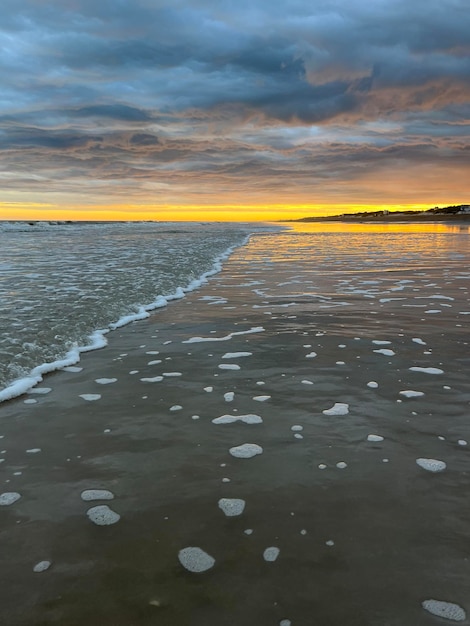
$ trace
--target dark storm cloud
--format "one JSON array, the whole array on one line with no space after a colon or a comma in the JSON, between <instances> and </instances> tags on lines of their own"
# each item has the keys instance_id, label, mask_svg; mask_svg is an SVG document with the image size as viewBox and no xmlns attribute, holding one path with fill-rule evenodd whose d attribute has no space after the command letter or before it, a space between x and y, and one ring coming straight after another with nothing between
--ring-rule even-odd
<instances>
[{"instance_id":1,"label":"dark storm cloud","mask_svg":"<svg viewBox=\"0 0 470 626\"><path fill-rule=\"evenodd\" d=\"M244 178L248 189L277 185L287 178L307 187L328 176L349 181L363 171L404 162L440 163L466 158L459 140L465 132L470 90L470 63L467 53L470 22L467 0L317 0L238 0L175 0L170 3L157 0L4 0L2 4L0 72L0 129L1 163L8 172L37 171L52 181L82 179L151 181L203 181L230 187L230 180ZM4 184L15 186L16 178Z\"/></svg>"}]
</instances>

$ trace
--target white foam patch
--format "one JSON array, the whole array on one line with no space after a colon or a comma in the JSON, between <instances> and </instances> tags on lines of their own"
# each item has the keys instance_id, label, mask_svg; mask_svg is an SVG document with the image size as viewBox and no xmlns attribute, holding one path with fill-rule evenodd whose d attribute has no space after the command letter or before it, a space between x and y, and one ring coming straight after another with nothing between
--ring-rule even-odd
<instances>
[{"instance_id":1,"label":"white foam patch","mask_svg":"<svg viewBox=\"0 0 470 626\"><path fill-rule=\"evenodd\" d=\"M224 395L224 400L227 402L232 402L234 399L234 392L226 392Z\"/></svg>"},{"instance_id":2,"label":"white foam patch","mask_svg":"<svg viewBox=\"0 0 470 626\"><path fill-rule=\"evenodd\" d=\"M200 573L211 569L215 563L215 559L199 547L187 547L179 551L178 558L182 566L187 570L194 573Z\"/></svg>"},{"instance_id":3,"label":"white foam patch","mask_svg":"<svg viewBox=\"0 0 470 626\"><path fill-rule=\"evenodd\" d=\"M218 368L224 370L239 370L241 369L239 365L235 364L219 364Z\"/></svg>"},{"instance_id":4,"label":"white foam patch","mask_svg":"<svg viewBox=\"0 0 470 626\"><path fill-rule=\"evenodd\" d=\"M211 386L206 386L208 387L205 387L202 389L208 393L214 392L213 391L214 388Z\"/></svg>"},{"instance_id":5,"label":"white foam patch","mask_svg":"<svg viewBox=\"0 0 470 626\"><path fill-rule=\"evenodd\" d=\"M298 432L303 430L303 426L299 425L294 425L291 427L291 431Z\"/></svg>"},{"instance_id":6,"label":"white foam patch","mask_svg":"<svg viewBox=\"0 0 470 626\"><path fill-rule=\"evenodd\" d=\"M273 562L276 561L280 553L280 549L274 546L270 547L266 548L263 553L263 557L265 561L269 562Z\"/></svg>"},{"instance_id":7,"label":"white foam patch","mask_svg":"<svg viewBox=\"0 0 470 626\"><path fill-rule=\"evenodd\" d=\"M97 525L103 526L110 525L114 524L118 522L120 518L119 514L115 512L106 505L100 505L87 510L87 515L91 521Z\"/></svg>"},{"instance_id":8,"label":"white foam patch","mask_svg":"<svg viewBox=\"0 0 470 626\"><path fill-rule=\"evenodd\" d=\"M223 359L227 359L245 357L252 356L253 352L228 352L230 353L225 353L222 357Z\"/></svg>"},{"instance_id":9,"label":"white foam patch","mask_svg":"<svg viewBox=\"0 0 470 626\"><path fill-rule=\"evenodd\" d=\"M245 508L246 503L244 499L228 498L222 498L218 501L218 505L225 515L229 517L238 516L242 514Z\"/></svg>"},{"instance_id":10,"label":"white foam patch","mask_svg":"<svg viewBox=\"0 0 470 626\"><path fill-rule=\"evenodd\" d=\"M466 612L462 607L454 603L432 599L422 601L422 607L427 611L433 615L454 621L464 621L466 618Z\"/></svg>"},{"instance_id":11,"label":"white foam patch","mask_svg":"<svg viewBox=\"0 0 470 626\"><path fill-rule=\"evenodd\" d=\"M383 354L381 355L388 356L394 356L395 354L396 353L392 350L388 349L376 349L378 350L373 350L374 353Z\"/></svg>"},{"instance_id":12,"label":"white foam patch","mask_svg":"<svg viewBox=\"0 0 470 626\"><path fill-rule=\"evenodd\" d=\"M305 379L301 381L302 384L311 385L315 384L314 383L313 381L306 379Z\"/></svg>"},{"instance_id":13,"label":"white foam patch","mask_svg":"<svg viewBox=\"0 0 470 626\"><path fill-rule=\"evenodd\" d=\"M63 367L62 370L71 373L77 373L82 371L83 369L82 367L76 366L65 366L67 367Z\"/></svg>"},{"instance_id":14,"label":"white foam patch","mask_svg":"<svg viewBox=\"0 0 470 626\"><path fill-rule=\"evenodd\" d=\"M156 359L158 360L152 360L147 363L147 365L151 366L154 365L162 363L162 360L160 359Z\"/></svg>"},{"instance_id":15,"label":"white foam patch","mask_svg":"<svg viewBox=\"0 0 470 626\"><path fill-rule=\"evenodd\" d=\"M80 397L85 400L88 401L96 401L100 399L101 399L101 394L80 394L79 398Z\"/></svg>"},{"instance_id":16,"label":"white foam patch","mask_svg":"<svg viewBox=\"0 0 470 626\"><path fill-rule=\"evenodd\" d=\"M445 470L447 466L445 462L443 461L430 458L417 458L416 462L420 467L427 471L435 473L440 472Z\"/></svg>"},{"instance_id":17,"label":"white foam patch","mask_svg":"<svg viewBox=\"0 0 470 626\"><path fill-rule=\"evenodd\" d=\"M469 443L465 440L461 439L458 440L458 445L463 446L467 446L468 444Z\"/></svg>"},{"instance_id":18,"label":"white foam patch","mask_svg":"<svg viewBox=\"0 0 470 626\"><path fill-rule=\"evenodd\" d=\"M291 620L287 619L284 619L279 622L279 626L291 626L292 623Z\"/></svg>"},{"instance_id":19,"label":"white foam patch","mask_svg":"<svg viewBox=\"0 0 470 626\"><path fill-rule=\"evenodd\" d=\"M323 470L327 468L327 465L325 464L319 464L318 467L319 469Z\"/></svg>"},{"instance_id":20,"label":"white foam patch","mask_svg":"<svg viewBox=\"0 0 470 626\"><path fill-rule=\"evenodd\" d=\"M183 407L180 405L172 405L169 410L173 412L181 410Z\"/></svg>"},{"instance_id":21,"label":"white foam patch","mask_svg":"<svg viewBox=\"0 0 470 626\"><path fill-rule=\"evenodd\" d=\"M153 377L145 377L140 379L142 383L143 382L153 383L156 382L160 382L163 380L163 376L157 376Z\"/></svg>"},{"instance_id":22,"label":"white foam patch","mask_svg":"<svg viewBox=\"0 0 470 626\"><path fill-rule=\"evenodd\" d=\"M27 399L23 401L25 405L26 404L33 404L37 403L37 400L33 399Z\"/></svg>"},{"instance_id":23,"label":"white foam patch","mask_svg":"<svg viewBox=\"0 0 470 626\"><path fill-rule=\"evenodd\" d=\"M443 374L444 372L443 370L438 368L432 367L421 367L416 366L412 367L409 367L410 371L426 373L426 374L435 375Z\"/></svg>"},{"instance_id":24,"label":"white foam patch","mask_svg":"<svg viewBox=\"0 0 470 626\"><path fill-rule=\"evenodd\" d=\"M31 448L33 449L28 449L27 448L26 453L31 454L36 454L41 452L41 448Z\"/></svg>"},{"instance_id":25,"label":"white foam patch","mask_svg":"<svg viewBox=\"0 0 470 626\"><path fill-rule=\"evenodd\" d=\"M335 545L333 540L328 540L324 543L328 546L331 547Z\"/></svg>"},{"instance_id":26,"label":"white foam patch","mask_svg":"<svg viewBox=\"0 0 470 626\"><path fill-rule=\"evenodd\" d=\"M165 372L161 374L165 377L177 377L182 376L182 373L180 372Z\"/></svg>"},{"instance_id":27,"label":"white foam patch","mask_svg":"<svg viewBox=\"0 0 470 626\"><path fill-rule=\"evenodd\" d=\"M379 385L378 384L376 381L371 381L367 383L367 386L370 388L378 388Z\"/></svg>"},{"instance_id":28,"label":"white foam patch","mask_svg":"<svg viewBox=\"0 0 470 626\"><path fill-rule=\"evenodd\" d=\"M349 413L349 405L345 403L335 403L331 408L323 411L322 410L323 414L327 415L336 416L345 415Z\"/></svg>"},{"instance_id":29,"label":"white foam patch","mask_svg":"<svg viewBox=\"0 0 470 626\"><path fill-rule=\"evenodd\" d=\"M45 571L49 569L51 565L50 561L45 560L37 563L33 568L33 572L38 573L44 572Z\"/></svg>"},{"instance_id":30,"label":"white foam patch","mask_svg":"<svg viewBox=\"0 0 470 626\"><path fill-rule=\"evenodd\" d=\"M336 467L339 469L345 469L347 467L347 463L341 461L336 464Z\"/></svg>"},{"instance_id":31,"label":"white foam patch","mask_svg":"<svg viewBox=\"0 0 470 626\"><path fill-rule=\"evenodd\" d=\"M81 495L81 499L84 501L107 500L114 499L114 495L111 491L102 489L90 489L82 491Z\"/></svg>"},{"instance_id":32,"label":"white foam patch","mask_svg":"<svg viewBox=\"0 0 470 626\"><path fill-rule=\"evenodd\" d=\"M270 399L272 397L269 395L259 395L261 396L257 396L253 397L253 400L260 402L264 402Z\"/></svg>"},{"instance_id":33,"label":"white foam patch","mask_svg":"<svg viewBox=\"0 0 470 626\"><path fill-rule=\"evenodd\" d=\"M247 424L258 424L263 422L261 416L255 414L251 414L239 415L238 416L226 414L212 420L212 423L217 424L228 424L240 421Z\"/></svg>"},{"instance_id":34,"label":"white foam patch","mask_svg":"<svg viewBox=\"0 0 470 626\"><path fill-rule=\"evenodd\" d=\"M263 332L266 330L261 326L257 327L253 327L246 331L241 331L230 333L229 335L221 337L193 337L189 339L182 342L183 343L197 343L204 342L223 341L230 340L234 336L244 335L249 334Z\"/></svg>"},{"instance_id":35,"label":"white foam patch","mask_svg":"<svg viewBox=\"0 0 470 626\"><path fill-rule=\"evenodd\" d=\"M305 358L315 358L317 355L317 353L313 351L305 355Z\"/></svg>"},{"instance_id":36,"label":"white foam patch","mask_svg":"<svg viewBox=\"0 0 470 626\"><path fill-rule=\"evenodd\" d=\"M372 442L380 442L384 440L384 437L374 434L369 434L367 437L367 441Z\"/></svg>"},{"instance_id":37,"label":"white foam patch","mask_svg":"<svg viewBox=\"0 0 470 626\"><path fill-rule=\"evenodd\" d=\"M263 453L263 448L256 444L249 443L245 443L238 446L233 447L229 449L231 455L237 458L251 458L255 456Z\"/></svg>"},{"instance_id":38,"label":"white foam patch","mask_svg":"<svg viewBox=\"0 0 470 626\"><path fill-rule=\"evenodd\" d=\"M102 385L111 384L117 382L117 378L98 378L100 379L95 379L95 382Z\"/></svg>"},{"instance_id":39,"label":"white foam patch","mask_svg":"<svg viewBox=\"0 0 470 626\"><path fill-rule=\"evenodd\" d=\"M372 340L372 343L376 345L389 345L393 342L385 340L384 340Z\"/></svg>"},{"instance_id":40,"label":"white foam patch","mask_svg":"<svg viewBox=\"0 0 470 626\"><path fill-rule=\"evenodd\" d=\"M5 492L1 494L0 495L0 506L9 506L21 498L20 494L16 492Z\"/></svg>"},{"instance_id":41,"label":"white foam patch","mask_svg":"<svg viewBox=\"0 0 470 626\"><path fill-rule=\"evenodd\" d=\"M420 338L415 337L417 338L412 338L412 341L420 345L428 345Z\"/></svg>"},{"instance_id":42,"label":"white foam patch","mask_svg":"<svg viewBox=\"0 0 470 626\"><path fill-rule=\"evenodd\" d=\"M424 396L424 392L412 390L404 390L399 392L399 395L409 398L419 397Z\"/></svg>"},{"instance_id":43,"label":"white foam patch","mask_svg":"<svg viewBox=\"0 0 470 626\"><path fill-rule=\"evenodd\" d=\"M249 535L253 534L253 529L245 529L244 532L247 535Z\"/></svg>"}]
</instances>

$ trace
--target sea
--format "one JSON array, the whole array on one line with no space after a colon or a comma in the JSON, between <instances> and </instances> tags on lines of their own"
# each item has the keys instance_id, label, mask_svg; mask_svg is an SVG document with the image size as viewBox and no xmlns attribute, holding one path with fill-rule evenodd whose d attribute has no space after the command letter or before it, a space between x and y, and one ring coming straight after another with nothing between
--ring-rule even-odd
<instances>
[{"instance_id":1,"label":"sea","mask_svg":"<svg viewBox=\"0 0 470 626\"><path fill-rule=\"evenodd\" d=\"M43 374L79 362L81 352L103 347L107 342L105 335L110 331L129 323L150 316L149 312L185 295L203 284L210 275L220 271L222 262L237 247L246 243L250 234L267 228L256 224L198 223L98 223L2 222L0 230L0 402L18 396L42 380Z\"/></svg>"}]
</instances>

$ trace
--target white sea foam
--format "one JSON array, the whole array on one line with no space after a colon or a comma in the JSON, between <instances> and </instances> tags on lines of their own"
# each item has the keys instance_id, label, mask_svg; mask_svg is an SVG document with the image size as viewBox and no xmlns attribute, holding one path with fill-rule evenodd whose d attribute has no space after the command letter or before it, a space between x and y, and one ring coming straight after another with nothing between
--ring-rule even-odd
<instances>
[{"instance_id":1,"label":"white sea foam","mask_svg":"<svg viewBox=\"0 0 470 626\"><path fill-rule=\"evenodd\" d=\"M417 458L416 462L419 466L425 470L435 473L440 472L445 470L447 466L445 462L440 460L429 458Z\"/></svg>"},{"instance_id":2,"label":"white sea foam","mask_svg":"<svg viewBox=\"0 0 470 626\"><path fill-rule=\"evenodd\" d=\"M432 367L419 367L415 366L413 367L409 367L410 371L419 372L434 375L443 374L444 372L443 370L438 368Z\"/></svg>"},{"instance_id":3,"label":"white sea foam","mask_svg":"<svg viewBox=\"0 0 470 626\"><path fill-rule=\"evenodd\" d=\"M16 492L5 492L1 494L0 495L0 506L9 506L21 498L20 494Z\"/></svg>"},{"instance_id":4,"label":"white sea foam","mask_svg":"<svg viewBox=\"0 0 470 626\"><path fill-rule=\"evenodd\" d=\"M206 386L208 387L204 387L203 390L208 393L214 392L213 391L214 388L211 386Z\"/></svg>"},{"instance_id":5,"label":"white sea foam","mask_svg":"<svg viewBox=\"0 0 470 626\"><path fill-rule=\"evenodd\" d=\"M182 373L180 372L164 372L161 374L165 377L177 377L182 376Z\"/></svg>"},{"instance_id":6,"label":"white sea foam","mask_svg":"<svg viewBox=\"0 0 470 626\"><path fill-rule=\"evenodd\" d=\"M376 345L389 345L393 342L385 340L372 340L372 344L373 343Z\"/></svg>"},{"instance_id":7,"label":"white sea foam","mask_svg":"<svg viewBox=\"0 0 470 626\"><path fill-rule=\"evenodd\" d=\"M215 563L215 559L199 547L186 547L179 551L178 558L182 566L187 570L194 573L200 573L211 569Z\"/></svg>"},{"instance_id":8,"label":"white sea foam","mask_svg":"<svg viewBox=\"0 0 470 626\"><path fill-rule=\"evenodd\" d=\"M89 489L81 492L81 499L84 501L105 500L109 500L114 499L114 495L111 491L103 489Z\"/></svg>"},{"instance_id":9,"label":"white sea foam","mask_svg":"<svg viewBox=\"0 0 470 626\"><path fill-rule=\"evenodd\" d=\"M399 394L405 397L410 398L420 397L425 395L424 392L412 390L403 390L399 392Z\"/></svg>"},{"instance_id":10,"label":"white sea foam","mask_svg":"<svg viewBox=\"0 0 470 626\"><path fill-rule=\"evenodd\" d=\"M45 387L36 387L31 389L27 392L30 394L34 394L43 395L50 393L52 390L51 388Z\"/></svg>"},{"instance_id":11,"label":"white sea foam","mask_svg":"<svg viewBox=\"0 0 470 626\"><path fill-rule=\"evenodd\" d=\"M306 379L305 379L301 381L302 384L311 385L315 384L314 383L313 381Z\"/></svg>"},{"instance_id":12,"label":"white sea foam","mask_svg":"<svg viewBox=\"0 0 470 626\"><path fill-rule=\"evenodd\" d=\"M374 353L383 354L381 355L388 356L394 356L395 354L395 352L393 350L389 349L376 349L378 350L373 350Z\"/></svg>"},{"instance_id":13,"label":"white sea foam","mask_svg":"<svg viewBox=\"0 0 470 626\"><path fill-rule=\"evenodd\" d=\"M420 345L426 345L426 341L425 343L421 338L412 338L412 341Z\"/></svg>"},{"instance_id":14,"label":"white sea foam","mask_svg":"<svg viewBox=\"0 0 470 626\"><path fill-rule=\"evenodd\" d=\"M258 327L253 327L246 331L240 331L234 332L222 337L193 337L189 339L182 342L183 343L192 343L224 341L232 339L233 336L243 335L247 334L263 332L265 331L264 327L260 326Z\"/></svg>"},{"instance_id":15,"label":"white sea foam","mask_svg":"<svg viewBox=\"0 0 470 626\"><path fill-rule=\"evenodd\" d=\"M372 442L380 442L384 440L384 437L374 434L369 434L367 437L367 441Z\"/></svg>"},{"instance_id":16,"label":"white sea foam","mask_svg":"<svg viewBox=\"0 0 470 626\"><path fill-rule=\"evenodd\" d=\"M36 454L41 452L41 448L31 448L26 450L26 453L31 454Z\"/></svg>"},{"instance_id":17,"label":"white sea foam","mask_svg":"<svg viewBox=\"0 0 470 626\"><path fill-rule=\"evenodd\" d=\"M294 425L291 427L291 431L298 432L303 430L303 426L299 425Z\"/></svg>"},{"instance_id":18,"label":"white sea foam","mask_svg":"<svg viewBox=\"0 0 470 626\"><path fill-rule=\"evenodd\" d=\"M219 417L212 420L212 423L217 424L228 424L240 421L247 424L258 424L263 422L261 416L254 414L246 414L244 415L223 415Z\"/></svg>"},{"instance_id":19,"label":"white sea foam","mask_svg":"<svg viewBox=\"0 0 470 626\"><path fill-rule=\"evenodd\" d=\"M85 400L88 401L96 401L100 399L101 399L101 394L80 394L79 398L80 397Z\"/></svg>"},{"instance_id":20,"label":"white sea foam","mask_svg":"<svg viewBox=\"0 0 470 626\"><path fill-rule=\"evenodd\" d=\"M349 413L349 405L345 403L335 403L330 409L324 410L322 412L323 414L333 416L338 416L345 415Z\"/></svg>"},{"instance_id":21,"label":"white sea foam","mask_svg":"<svg viewBox=\"0 0 470 626\"><path fill-rule=\"evenodd\" d=\"M464 609L457 604L449 602L432 599L422 601L422 607L431 614L453 621L462 621L466 620L466 613Z\"/></svg>"},{"instance_id":22,"label":"white sea foam","mask_svg":"<svg viewBox=\"0 0 470 626\"><path fill-rule=\"evenodd\" d=\"M95 382L102 385L111 384L117 382L117 378L98 378L100 379L95 379Z\"/></svg>"},{"instance_id":23,"label":"white sea foam","mask_svg":"<svg viewBox=\"0 0 470 626\"><path fill-rule=\"evenodd\" d=\"M241 369L239 365L235 364L219 364L218 367L219 369L226 370L239 370Z\"/></svg>"},{"instance_id":24,"label":"white sea foam","mask_svg":"<svg viewBox=\"0 0 470 626\"><path fill-rule=\"evenodd\" d=\"M177 411L182 410L183 407L180 405L172 405L169 410L173 412Z\"/></svg>"},{"instance_id":25,"label":"white sea foam","mask_svg":"<svg viewBox=\"0 0 470 626\"><path fill-rule=\"evenodd\" d=\"M232 447L229 451L231 455L237 458L251 458L255 456L263 453L263 448L256 444L249 443L245 443L238 446Z\"/></svg>"},{"instance_id":26,"label":"white sea foam","mask_svg":"<svg viewBox=\"0 0 470 626\"><path fill-rule=\"evenodd\" d=\"M339 469L345 469L347 467L347 463L342 461L341 461L337 463L336 466Z\"/></svg>"},{"instance_id":27,"label":"white sea foam","mask_svg":"<svg viewBox=\"0 0 470 626\"><path fill-rule=\"evenodd\" d=\"M97 525L103 526L107 525L111 525L116 523L120 520L120 515L112 510L106 505L100 505L91 508L87 510L87 515L91 521Z\"/></svg>"},{"instance_id":28,"label":"white sea foam","mask_svg":"<svg viewBox=\"0 0 470 626\"><path fill-rule=\"evenodd\" d=\"M305 358L315 358L317 355L317 353L313 351L305 355Z\"/></svg>"},{"instance_id":29,"label":"white sea foam","mask_svg":"<svg viewBox=\"0 0 470 626\"><path fill-rule=\"evenodd\" d=\"M274 546L270 547L266 548L263 553L263 557L265 561L269 562L273 562L276 561L280 553L280 549Z\"/></svg>"},{"instance_id":30,"label":"white sea foam","mask_svg":"<svg viewBox=\"0 0 470 626\"><path fill-rule=\"evenodd\" d=\"M227 392L225 393L224 394L224 400L227 402L232 402L234 399L234 392Z\"/></svg>"},{"instance_id":31,"label":"white sea foam","mask_svg":"<svg viewBox=\"0 0 470 626\"><path fill-rule=\"evenodd\" d=\"M244 357L252 356L253 352L227 352L229 353L225 353L222 357L224 359L228 359Z\"/></svg>"},{"instance_id":32,"label":"white sea foam","mask_svg":"<svg viewBox=\"0 0 470 626\"><path fill-rule=\"evenodd\" d=\"M253 397L253 400L260 402L264 402L270 399L272 397L269 395L259 395L261 396L257 396Z\"/></svg>"},{"instance_id":33,"label":"white sea foam","mask_svg":"<svg viewBox=\"0 0 470 626\"><path fill-rule=\"evenodd\" d=\"M228 498L222 498L218 501L218 505L225 515L229 517L238 516L242 514L245 508L246 503L244 499Z\"/></svg>"},{"instance_id":34,"label":"white sea foam","mask_svg":"<svg viewBox=\"0 0 470 626\"><path fill-rule=\"evenodd\" d=\"M37 563L33 568L33 572L38 573L44 572L45 571L49 569L51 565L50 561L45 560Z\"/></svg>"},{"instance_id":35,"label":"white sea foam","mask_svg":"<svg viewBox=\"0 0 470 626\"><path fill-rule=\"evenodd\" d=\"M379 385L378 384L376 381L371 381L367 383L367 386L371 388L378 388Z\"/></svg>"},{"instance_id":36,"label":"white sea foam","mask_svg":"<svg viewBox=\"0 0 470 626\"><path fill-rule=\"evenodd\" d=\"M139 379L143 382L153 383L156 382L160 382L163 380L163 376L156 376L154 377L146 377Z\"/></svg>"}]
</instances>

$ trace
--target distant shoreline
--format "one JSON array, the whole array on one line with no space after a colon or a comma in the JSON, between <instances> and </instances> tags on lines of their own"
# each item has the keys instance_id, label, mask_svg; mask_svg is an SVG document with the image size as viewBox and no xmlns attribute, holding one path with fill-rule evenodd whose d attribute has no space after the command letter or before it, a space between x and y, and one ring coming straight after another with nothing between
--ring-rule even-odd
<instances>
[{"instance_id":1,"label":"distant shoreline","mask_svg":"<svg viewBox=\"0 0 470 626\"><path fill-rule=\"evenodd\" d=\"M387 215L373 215L369 216L365 215L311 217L294 220L282 220L285 222L310 222L336 222L359 223L400 223L405 222L424 223L435 222L470 223L470 214L429 214L425 213L409 214L391 213Z\"/></svg>"}]
</instances>

